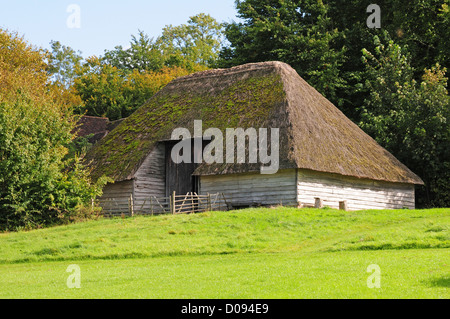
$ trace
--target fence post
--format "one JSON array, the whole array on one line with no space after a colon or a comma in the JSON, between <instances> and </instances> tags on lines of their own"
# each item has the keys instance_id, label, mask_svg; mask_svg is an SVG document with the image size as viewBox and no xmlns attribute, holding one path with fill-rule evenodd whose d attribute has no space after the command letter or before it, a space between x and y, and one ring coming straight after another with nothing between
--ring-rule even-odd
<instances>
[{"instance_id":1,"label":"fence post","mask_svg":"<svg viewBox=\"0 0 450 319\"><path fill-rule=\"evenodd\" d=\"M153 199L154 198L150 197L150 200L151 212L152 217L154 215L153 206Z\"/></svg>"},{"instance_id":2,"label":"fence post","mask_svg":"<svg viewBox=\"0 0 450 319\"><path fill-rule=\"evenodd\" d=\"M175 203L176 193L174 190L171 198L170 200L171 202L171 213L174 214L175 214Z\"/></svg>"},{"instance_id":3,"label":"fence post","mask_svg":"<svg viewBox=\"0 0 450 319\"><path fill-rule=\"evenodd\" d=\"M208 212L209 211L213 210L211 208L211 196L208 192L207 203L208 207L207 205Z\"/></svg>"},{"instance_id":4,"label":"fence post","mask_svg":"<svg viewBox=\"0 0 450 319\"><path fill-rule=\"evenodd\" d=\"M347 201L340 201L339 204L339 209L341 210L348 211L348 208Z\"/></svg>"},{"instance_id":5,"label":"fence post","mask_svg":"<svg viewBox=\"0 0 450 319\"><path fill-rule=\"evenodd\" d=\"M323 200L319 198L315 198L315 208L323 208Z\"/></svg>"},{"instance_id":6,"label":"fence post","mask_svg":"<svg viewBox=\"0 0 450 319\"><path fill-rule=\"evenodd\" d=\"M133 196L134 195L130 194L129 203L129 211L132 217L133 215L134 217L134 207Z\"/></svg>"}]
</instances>

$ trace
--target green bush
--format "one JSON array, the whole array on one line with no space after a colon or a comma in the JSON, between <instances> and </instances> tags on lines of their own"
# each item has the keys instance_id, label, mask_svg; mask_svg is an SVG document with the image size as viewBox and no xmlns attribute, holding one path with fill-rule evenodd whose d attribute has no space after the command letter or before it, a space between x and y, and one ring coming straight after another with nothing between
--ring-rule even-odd
<instances>
[{"instance_id":1,"label":"green bush","mask_svg":"<svg viewBox=\"0 0 450 319\"><path fill-rule=\"evenodd\" d=\"M76 123L76 118L63 99L64 93L57 87L50 85L49 76L46 70L46 56L44 52L29 45L16 34L0 29L0 230L12 230L38 228L70 221L80 216L86 216L86 209L90 209L91 199L101 194L101 189L105 181L101 178L95 185L90 181L89 173L80 163L79 158L66 156L68 152L67 146L71 144Z\"/></svg>"},{"instance_id":2,"label":"green bush","mask_svg":"<svg viewBox=\"0 0 450 319\"><path fill-rule=\"evenodd\" d=\"M95 185L90 182L88 173L81 165L78 159L64 159L67 152L66 145L72 140L70 114L62 114L58 108L52 105L37 105L21 93L15 101L0 102L0 230L26 229L42 227L60 223L71 219L84 209L101 191L102 180Z\"/></svg>"}]
</instances>

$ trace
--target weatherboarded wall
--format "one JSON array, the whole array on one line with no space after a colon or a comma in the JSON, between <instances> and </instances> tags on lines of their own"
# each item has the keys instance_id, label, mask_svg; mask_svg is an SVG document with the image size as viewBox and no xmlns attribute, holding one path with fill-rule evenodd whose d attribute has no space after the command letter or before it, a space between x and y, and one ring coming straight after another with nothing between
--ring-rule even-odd
<instances>
[{"instance_id":1,"label":"weatherboarded wall","mask_svg":"<svg viewBox=\"0 0 450 319\"><path fill-rule=\"evenodd\" d=\"M131 212L131 206L130 199L133 198L132 207L134 213L147 212L151 211L151 196L160 199L166 196L165 191L165 148L163 144L158 144L148 157L144 161L132 180L112 183L105 186L102 197L98 200L103 208L104 212L111 214L118 213L127 213Z\"/></svg>"},{"instance_id":2,"label":"weatherboarded wall","mask_svg":"<svg viewBox=\"0 0 450 319\"><path fill-rule=\"evenodd\" d=\"M376 209L401 209L405 207L415 209L415 192L414 185L408 184L393 183L361 179L349 177L333 174L323 173L299 169L297 175L297 190L298 194L297 199L299 203L305 206L311 206L315 204L315 198L319 198L323 200L323 205L335 208L339 208L339 202L346 200L347 204L349 210Z\"/></svg>"},{"instance_id":3,"label":"weatherboarded wall","mask_svg":"<svg viewBox=\"0 0 450 319\"><path fill-rule=\"evenodd\" d=\"M339 202L346 201L348 210L377 209L390 209L415 208L415 196L414 185L370 180L300 169L291 169L287 170L280 170L277 174L269 175L264 175L256 173L199 176L199 194L211 194L224 193L227 203L236 208L240 207L280 205L289 206L314 206L316 198L320 198L325 206L333 208L339 208ZM101 206L109 213L129 212L130 208L128 199L133 196L133 209L135 213L151 211L150 197L162 198L166 196L165 189L166 178L165 169L165 149L164 144L158 144L157 146L141 165L133 180L109 184L105 187L103 195L100 199Z\"/></svg>"},{"instance_id":4,"label":"weatherboarded wall","mask_svg":"<svg viewBox=\"0 0 450 319\"><path fill-rule=\"evenodd\" d=\"M166 183L165 166L165 147L163 143L159 143L146 159L138 170L135 175L134 203L134 207L136 211L150 211L150 197L162 198L166 196L165 183Z\"/></svg>"},{"instance_id":5,"label":"weatherboarded wall","mask_svg":"<svg viewBox=\"0 0 450 319\"><path fill-rule=\"evenodd\" d=\"M227 201L231 201L233 207L240 207L266 205L274 205L297 206L296 189L296 169L284 170L280 171L276 174L270 175L264 175L257 173L205 176L200 176L200 194L207 194L224 193Z\"/></svg>"},{"instance_id":6,"label":"weatherboarded wall","mask_svg":"<svg viewBox=\"0 0 450 319\"><path fill-rule=\"evenodd\" d=\"M125 181L108 184L104 187L102 197L99 198L99 203L105 213L112 214L127 213L129 210L129 202L130 196L133 192L133 180L128 180L130 181Z\"/></svg>"}]
</instances>

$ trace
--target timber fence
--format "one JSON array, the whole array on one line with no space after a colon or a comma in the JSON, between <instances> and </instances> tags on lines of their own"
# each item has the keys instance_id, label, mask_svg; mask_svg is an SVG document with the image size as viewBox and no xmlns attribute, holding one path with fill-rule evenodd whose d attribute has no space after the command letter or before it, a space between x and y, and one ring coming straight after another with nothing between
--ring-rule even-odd
<instances>
[{"instance_id":1,"label":"timber fence","mask_svg":"<svg viewBox=\"0 0 450 319\"><path fill-rule=\"evenodd\" d=\"M108 198L98 200L97 204L102 207L104 216L110 217L119 216L151 215L166 214L181 214L198 213L210 211L225 211L231 208L229 199L222 193L199 195L193 192L183 195L178 195L174 192L170 197L157 197L153 196L142 199L134 199L132 195L124 197Z\"/></svg>"}]
</instances>

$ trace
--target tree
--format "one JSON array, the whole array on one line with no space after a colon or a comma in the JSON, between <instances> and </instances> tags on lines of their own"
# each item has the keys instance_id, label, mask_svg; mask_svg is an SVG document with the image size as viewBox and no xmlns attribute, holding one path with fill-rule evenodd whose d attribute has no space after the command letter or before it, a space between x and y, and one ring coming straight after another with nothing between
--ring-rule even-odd
<instances>
[{"instance_id":1,"label":"tree","mask_svg":"<svg viewBox=\"0 0 450 319\"><path fill-rule=\"evenodd\" d=\"M450 49L448 41L441 41L450 37L450 31L448 7L448 0L423 0L415 2L404 0L380 0L375 2L371 0L349 0L344 2L336 0L327 0L328 9L328 15L334 28L339 30L340 35L332 45L335 50L345 47L345 58L339 72L347 84L339 93L339 98L344 102L340 107L344 113L356 122L360 121L360 114L358 110L370 93L361 85L365 80L365 67L361 59L361 50L365 48L373 53L375 49L373 41L373 36L383 36L383 32L387 32L391 38L402 47L407 46L410 57L409 62L414 71L414 79L420 82L424 69L437 63L446 68L450 67L449 62ZM366 20L369 15L366 11L371 3L377 3L381 9L381 29L371 29L367 27Z\"/></svg>"},{"instance_id":2,"label":"tree","mask_svg":"<svg viewBox=\"0 0 450 319\"><path fill-rule=\"evenodd\" d=\"M118 69L125 72L132 72L133 70L137 70L141 72L146 71L160 71L164 65L164 58L162 53L155 41L142 31L139 30L139 36L132 35L132 38L129 49L125 49L121 46L116 46L114 50L106 50L103 59L102 57L103 62L117 68Z\"/></svg>"},{"instance_id":3,"label":"tree","mask_svg":"<svg viewBox=\"0 0 450 319\"><path fill-rule=\"evenodd\" d=\"M332 22L328 16L328 7L322 1L310 0L263 0L244 0L236 2L239 17L245 21L239 23L233 22L225 25L225 34L230 44L221 51L219 65L226 67L252 62L275 60L283 61L291 65L308 82L324 95L337 104L341 103L338 97L338 90L345 84L340 75L339 67L343 63L345 48L334 49L333 44L339 34L337 30L333 29Z\"/></svg>"},{"instance_id":4,"label":"tree","mask_svg":"<svg viewBox=\"0 0 450 319\"><path fill-rule=\"evenodd\" d=\"M442 39L450 39L450 10L448 2L444 4L439 9L438 19L439 26L436 32L436 36L438 40L437 52L438 56L437 60L448 69L450 67L449 62L450 64L450 43L447 41L439 41Z\"/></svg>"},{"instance_id":5,"label":"tree","mask_svg":"<svg viewBox=\"0 0 450 319\"><path fill-rule=\"evenodd\" d=\"M77 69L77 77L74 83L74 87L77 93L81 98L84 104L83 114L86 111L86 115L95 116L105 116L112 120L116 120L128 116L125 106L129 104L129 100L124 93L127 83L125 77L125 72L113 66L104 63L98 58L94 56L87 59L85 63L81 67Z\"/></svg>"},{"instance_id":6,"label":"tree","mask_svg":"<svg viewBox=\"0 0 450 319\"><path fill-rule=\"evenodd\" d=\"M372 52L375 48L372 41L375 35L380 36L384 30L401 46L408 46L411 57L410 63L414 70L414 78L419 81L425 68L438 63L445 68L449 68L450 45L448 41L442 41L450 36L449 13L448 0L422 0L413 4L406 0L380 0L376 2L381 8L381 29L369 29L366 22L369 15L366 11L372 0L349 0L344 2L336 0L262 0L238 0L236 4L238 16L245 21L238 23L226 23L225 34L230 45L223 48L220 54L219 66L228 67L250 62L258 62L270 60L280 60L293 66L301 76L316 88L344 112L352 121L359 122L361 115L358 111L369 93L363 85L365 68L361 60L361 50L365 48Z\"/></svg>"},{"instance_id":7,"label":"tree","mask_svg":"<svg viewBox=\"0 0 450 319\"><path fill-rule=\"evenodd\" d=\"M137 36L133 35L130 43L130 47L125 49L121 46L116 46L114 50L106 50L102 61L127 73L131 73L134 69L140 72L148 71L159 72L165 67L179 67L190 70L198 69L200 66L205 67L209 67L214 65L218 57L222 39L222 25L209 15L201 13L190 18L187 24L176 26L169 25L163 28L162 35L155 39L150 37L140 30Z\"/></svg>"},{"instance_id":8,"label":"tree","mask_svg":"<svg viewBox=\"0 0 450 319\"><path fill-rule=\"evenodd\" d=\"M9 32L0 28L0 100L3 101L15 98L22 88L36 88L28 93L32 99L38 101L46 99L45 89L48 83L47 66L45 62L46 53L41 49L30 46L16 33Z\"/></svg>"},{"instance_id":9,"label":"tree","mask_svg":"<svg viewBox=\"0 0 450 319\"><path fill-rule=\"evenodd\" d=\"M67 88L72 87L76 74L75 69L80 66L83 59L80 51L77 52L71 48L67 46L62 45L59 41L52 41L50 42L52 50L49 54L48 63L48 71L51 76L53 81Z\"/></svg>"},{"instance_id":10,"label":"tree","mask_svg":"<svg viewBox=\"0 0 450 319\"><path fill-rule=\"evenodd\" d=\"M76 119L64 103L59 103L60 97L50 86L51 82L48 74L47 55L43 50L30 46L22 37L4 30L0 30L0 204L0 230L42 227L70 220L76 216L90 203L90 199L100 194L104 179L97 184L91 183L87 170L80 164L78 159L65 159L67 148L73 137L72 132Z\"/></svg>"},{"instance_id":11,"label":"tree","mask_svg":"<svg viewBox=\"0 0 450 319\"><path fill-rule=\"evenodd\" d=\"M417 82L414 78L414 70L410 62L410 55L406 48L395 43L385 31L383 38L375 37L374 41L376 48L374 53L364 50L364 62L366 66L365 85L370 94L366 100L361 112L362 118L360 126L400 160L421 177L425 183L425 189L420 189L418 193L418 204L422 206L450 206L450 148L450 100L447 90L447 79L445 75L446 69L436 65L429 69L425 69L421 81Z\"/></svg>"},{"instance_id":12,"label":"tree","mask_svg":"<svg viewBox=\"0 0 450 319\"><path fill-rule=\"evenodd\" d=\"M186 75L192 72L179 67L174 67L170 68L166 67L157 72L149 71L140 71L136 69L130 71L126 71L105 63L96 57L90 57L82 67L78 70L79 74L75 81L74 88L84 103L84 111L87 115L96 116L103 116L107 117L111 120L116 120L127 117L131 114L146 101L171 81L177 77Z\"/></svg>"},{"instance_id":13,"label":"tree","mask_svg":"<svg viewBox=\"0 0 450 319\"><path fill-rule=\"evenodd\" d=\"M62 45L59 41L51 41L52 50L46 52L47 65L46 68L51 83L47 84L47 89L52 91L54 98L57 99L57 103L61 104L68 108L81 113L84 108L83 102L74 90L73 86L75 78L77 75L76 70L79 69L82 63L83 59L80 51L75 51L70 47Z\"/></svg>"},{"instance_id":14,"label":"tree","mask_svg":"<svg viewBox=\"0 0 450 319\"><path fill-rule=\"evenodd\" d=\"M163 28L162 34L157 40L158 45L163 53L167 66L177 66L184 67L191 70L195 65L207 66L208 67L214 66L218 57L222 41L222 24L218 23L214 18L207 14L202 13L189 18L188 23L177 26L170 25Z\"/></svg>"}]
</instances>

